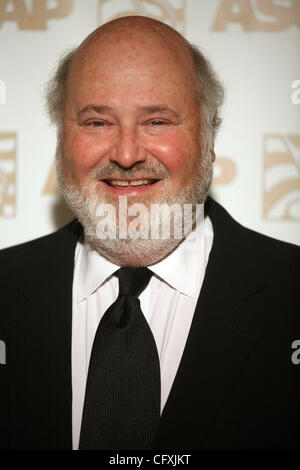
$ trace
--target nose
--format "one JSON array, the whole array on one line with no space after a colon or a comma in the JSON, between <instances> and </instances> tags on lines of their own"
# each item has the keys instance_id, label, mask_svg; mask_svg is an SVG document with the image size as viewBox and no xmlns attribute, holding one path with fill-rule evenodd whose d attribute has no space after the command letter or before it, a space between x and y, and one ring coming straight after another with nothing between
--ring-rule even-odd
<instances>
[{"instance_id":1,"label":"nose","mask_svg":"<svg viewBox=\"0 0 300 470\"><path fill-rule=\"evenodd\" d=\"M138 129L134 126L129 126L125 128L120 128L117 142L111 152L110 158L111 162L116 163L125 168L129 168L139 162L145 161L146 157L146 150L140 144L138 133Z\"/></svg>"}]
</instances>

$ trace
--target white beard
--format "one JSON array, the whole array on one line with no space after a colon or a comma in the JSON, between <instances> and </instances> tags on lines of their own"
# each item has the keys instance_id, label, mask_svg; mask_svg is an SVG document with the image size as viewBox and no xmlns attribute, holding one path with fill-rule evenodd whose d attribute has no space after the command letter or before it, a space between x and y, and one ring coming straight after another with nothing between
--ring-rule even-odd
<instances>
[{"instance_id":1,"label":"white beard","mask_svg":"<svg viewBox=\"0 0 300 470\"><path fill-rule=\"evenodd\" d=\"M159 216L159 239L152 239L149 235L146 239L140 238L135 239L128 237L123 239L118 236L118 230L116 238L110 235L116 233L116 218L106 219L108 223L106 240L96 235L99 218L95 215L99 204L113 204L117 213L117 227L119 227L119 214L114 199L108 200L107 196L99 192L99 180L105 171L107 176L107 165L104 169L98 166L93 169L85 185L74 189L65 179L62 168L62 161L61 146L59 143L56 154L56 163L57 177L61 191L66 202L84 228L85 241L94 249L109 260L119 266L149 266L156 263L171 253L188 234L181 231L182 236L178 239L179 228L190 226L194 229L197 223L195 206L205 202L212 179L213 169L210 151L204 151L198 173L189 187L181 190L175 197L168 192L168 171L160 164L151 165L137 164L129 170L122 170L122 174L132 178L138 167L146 170L146 174L152 174L164 179L161 194L155 198L151 198L151 204L168 205L180 204L184 215L184 204L192 204L193 209L192 224L183 217L180 222L173 217L171 235L168 239L162 238L161 234L166 233L165 220L160 209ZM110 164L110 168L114 168L120 176L120 168L114 164ZM130 204L141 201L131 199ZM149 204L145 204L150 214Z\"/></svg>"}]
</instances>

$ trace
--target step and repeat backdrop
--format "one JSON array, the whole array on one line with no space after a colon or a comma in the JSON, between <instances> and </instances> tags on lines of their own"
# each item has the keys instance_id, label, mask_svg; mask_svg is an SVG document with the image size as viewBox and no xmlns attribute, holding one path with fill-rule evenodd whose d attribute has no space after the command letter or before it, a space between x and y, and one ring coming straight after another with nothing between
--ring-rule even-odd
<instances>
[{"instance_id":1,"label":"step and repeat backdrop","mask_svg":"<svg viewBox=\"0 0 300 470\"><path fill-rule=\"evenodd\" d=\"M54 231L72 218L57 191L54 163L56 136L55 128L50 125L45 108L45 85L61 54L80 43L93 29L115 17L135 14L152 17L173 26L191 42L198 45L210 59L226 87L226 99L222 114L224 121L216 142L215 176L211 193L240 223L273 237L300 245L300 0L15 0L0 0L0 248L23 242Z\"/></svg>"}]
</instances>

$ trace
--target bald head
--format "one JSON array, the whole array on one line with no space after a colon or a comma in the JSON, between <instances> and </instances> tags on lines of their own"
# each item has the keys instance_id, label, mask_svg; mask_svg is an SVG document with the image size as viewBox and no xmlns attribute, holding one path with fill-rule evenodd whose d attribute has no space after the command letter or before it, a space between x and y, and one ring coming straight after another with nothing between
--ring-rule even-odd
<instances>
[{"instance_id":1,"label":"bald head","mask_svg":"<svg viewBox=\"0 0 300 470\"><path fill-rule=\"evenodd\" d=\"M182 96L189 94L191 99L196 100L196 84L193 61L190 46L182 36L170 27L158 21L146 17L134 16L114 20L98 28L87 37L79 47L74 57L69 75L68 86L70 93L74 92L74 88L78 89L78 84L83 82L85 77L92 76L99 78L101 73L101 78L106 81L116 81L115 86L121 80L125 80L131 74L135 76L139 75L145 86L145 90L150 88L151 82L156 79L160 79L162 86L163 78L167 76L174 78L175 86L182 89ZM149 81L147 88L147 78Z\"/></svg>"},{"instance_id":2,"label":"bald head","mask_svg":"<svg viewBox=\"0 0 300 470\"><path fill-rule=\"evenodd\" d=\"M98 27L82 42L82 46L86 44L91 40L103 34L107 34L121 32L119 33L125 32L134 36L135 32L154 33L167 40L172 40L188 44L181 34L180 34L173 28L164 23L148 17L140 16L125 16L127 17L118 18L108 22Z\"/></svg>"},{"instance_id":3,"label":"bald head","mask_svg":"<svg viewBox=\"0 0 300 470\"><path fill-rule=\"evenodd\" d=\"M92 32L82 43L78 49L78 54L82 52L92 45L98 43L100 46L104 40L116 45L121 43L134 44L137 46L140 40L142 45L146 45L151 41L158 42L162 48L169 48L177 52L177 55L191 60L191 53L189 43L175 30L166 24L148 17L138 16L126 16L128 17L118 18L102 25Z\"/></svg>"},{"instance_id":4,"label":"bald head","mask_svg":"<svg viewBox=\"0 0 300 470\"><path fill-rule=\"evenodd\" d=\"M47 98L48 111L52 121L57 125L60 133L63 113L68 89L78 87L79 77L86 73L90 73L92 64L104 67L105 62L106 66L106 79L111 81L112 75L121 80L123 66L139 64L140 76L143 70L153 69L153 65L164 64L166 69L177 78L178 86L183 89L189 87L194 99L200 104L203 126L214 136L221 122L218 114L224 98L224 90L209 62L196 46L191 45L184 37L171 27L159 21L147 17L137 16L129 16L113 20L97 28L83 41L81 45L63 56L56 71L48 83ZM177 70L181 71L177 76Z\"/></svg>"}]
</instances>

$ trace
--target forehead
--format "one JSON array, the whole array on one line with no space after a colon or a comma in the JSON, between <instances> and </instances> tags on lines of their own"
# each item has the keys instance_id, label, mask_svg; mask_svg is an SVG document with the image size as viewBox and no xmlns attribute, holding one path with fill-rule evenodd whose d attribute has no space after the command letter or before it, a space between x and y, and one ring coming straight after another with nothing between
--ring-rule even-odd
<instances>
[{"instance_id":1,"label":"forehead","mask_svg":"<svg viewBox=\"0 0 300 470\"><path fill-rule=\"evenodd\" d=\"M188 47L184 40L179 35L166 32L146 29L131 29L127 27L111 31L105 31L91 39L79 49L72 64L68 87L69 95L74 99L84 101L103 97L111 99L129 99L150 101L160 99L175 100L185 102L195 100L195 85L194 70L191 55Z\"/></svg>"}]
</instances>

